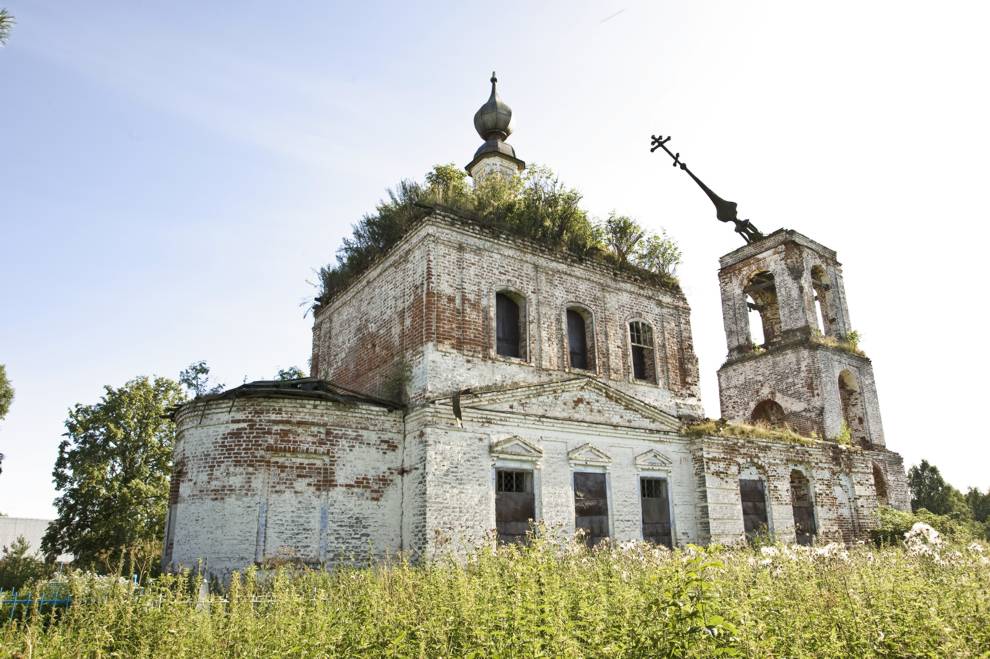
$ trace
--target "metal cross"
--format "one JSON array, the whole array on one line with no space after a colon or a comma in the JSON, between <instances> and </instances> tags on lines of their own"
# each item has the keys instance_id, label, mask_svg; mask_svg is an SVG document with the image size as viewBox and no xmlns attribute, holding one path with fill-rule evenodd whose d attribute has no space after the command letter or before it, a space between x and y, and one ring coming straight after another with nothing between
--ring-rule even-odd
<instances>
[{"instance_id":1,"label":"metal cross","mask_svg":"<svg viewBox=\"0 0 990 659\"><path fill-rule=\"evenodd\" d=\"M666 146L671 136L651 135L651 153L661 148L672 158L674 167L679 167L691 177L708 196L716 207L717 219L722 222L732 222L735 226L735 231L741 235L745 242L750 243L761 239L765 236L747 219L740 220L737 215L737 203L723 199L716 194L699 179L694 174L680 158L680 153L674 153Z\"/></svg>"}]
</instances>

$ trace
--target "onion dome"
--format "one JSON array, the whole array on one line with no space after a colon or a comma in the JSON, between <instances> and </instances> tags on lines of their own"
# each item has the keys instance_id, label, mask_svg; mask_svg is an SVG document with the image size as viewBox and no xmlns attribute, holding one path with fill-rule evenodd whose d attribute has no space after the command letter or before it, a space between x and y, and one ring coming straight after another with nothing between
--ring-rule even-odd
<instances>
[{"instance_id":1,"label":"onion dome","mask_svg":"<svg viewBox=\"0 0 990 659\"><path fill-rule=\"evenodd\" d=\"M496 88L497 78L493 70L491 80L491 94L486 103L479 108L474 117L474 125L479 135L485 141L475 153L472 161L466 168L474 177L476 168L480 162L492 156L509 161L511 167L516 171L520 171L525 167L525 163L517 158L513 147L505 142L513 130L512 121L512 110L499 96Z\"/></svg>"},{"instance_id":2,"label":"onion dome","mask_svg":"<svg viewBox=\"0 0 990 659\"><path fill-rule=\"evenodd\" d=\"M474 125L481 138L487 141L491 139L506 140L512 131L512 110L499 96L496 88L497 78L493 70L491 80L491 93L487 102L479 108L474 117Z\"/></svg>"}]
</instances>

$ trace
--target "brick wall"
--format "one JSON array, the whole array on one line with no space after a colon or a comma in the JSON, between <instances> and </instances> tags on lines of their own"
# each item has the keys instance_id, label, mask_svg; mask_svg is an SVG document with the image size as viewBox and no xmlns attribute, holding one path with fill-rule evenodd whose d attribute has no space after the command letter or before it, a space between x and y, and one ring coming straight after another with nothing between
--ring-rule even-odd
<instances>
[{"instance_id":1,"label":"brick wall","mask_svg":"<svg viewBox=\"0 0 990 659\"><path fill-rule=\"evenodd\" d=\"M371 405L255 396L242 398L199 401L185 405L178 414L173 480L174 501L170 507L167 563L192 567L203 559L216 574L262 561L287 560L313 564L400 550L401 544L402 413Z\"/></svg>"},{"instance_id":2,"label":"brick wall","mask_svg":"<svg viewBox=\"0 0 990 659\"><path fill-rule=\"evenodd\" d=\"M568 306L578 305L589 313L595 366L592 373L672 411L700 415L697 360L693 350L688 306L682 294L646 284L625 273L542 250L527 241L494 236L448 216L435 215L423 222L371 269L317 313L314 329L313 374L368 394L387 397L395 394L389 387L403 360L411 371L405 395L414 402L442 396L463 388L524 381L539 382L568 370L565 314ZM495 351L495 294L504 288L525 299L524 359L502 358ZM653 386L632 381L627 323L635 318L649 322L654 330L656 363L659 382Z\"/></svg>"}]
</instances>

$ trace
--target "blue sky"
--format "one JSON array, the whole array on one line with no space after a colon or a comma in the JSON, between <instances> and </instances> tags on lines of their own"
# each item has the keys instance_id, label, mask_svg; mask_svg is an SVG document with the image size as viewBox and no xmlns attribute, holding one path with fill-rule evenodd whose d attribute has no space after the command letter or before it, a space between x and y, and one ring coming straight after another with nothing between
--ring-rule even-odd
<instances>
[{"instance_id":1,"label":"blue sky","mask_svg":"<svg viewBox=\"0 0 990 659\"><path fill-rule=\"evenodd\" d=\"M0 282L0 356L18 392L10 415L0 426L0 450L7 455L0 481L0 511L17 516L51 516L51 474L67 409L139 374L174 375L193 360L207 359L219 379L229 384L272 376L281 366L307 366L311 318L303 317L316 267L328 262L352 223L402 178L420 178L435 162L467 163L479 142L470 118L487 96L489 72L497 68L503 97L517 113L513 142L521 159L550 166L585 195L586 206L598 217L615 209L678 238L686 254L680 274L690 303L707 413L719 415L715 372L725 355L716 273L718 256L740 244L688 178L648 150L650 133L673 134L675 147L702 178L766 233L786 225L838 250L843 265L852 319L874 364L888 445L912 463L928 457L958 486L990 487L982 379L987 367L982 291L990 142L985 3L843 2L660 2L452 3L68 2L5 0L18 22L0 57Z\"/></svg>"}]
</instances>

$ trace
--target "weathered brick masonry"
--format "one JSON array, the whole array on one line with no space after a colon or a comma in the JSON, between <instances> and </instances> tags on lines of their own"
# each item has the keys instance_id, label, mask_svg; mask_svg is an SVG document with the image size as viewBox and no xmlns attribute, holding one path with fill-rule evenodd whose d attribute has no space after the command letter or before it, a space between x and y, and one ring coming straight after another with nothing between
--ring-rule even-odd
<instances>
[{"instance_id":1,"label":"weathered brick masonry","mask_svg":"<svg viewBox=\"0 0 990 659\"><path fill-rule=\"evenodd\" d=\"M740 478L763 482L767 529L785 542L799 538L794 519L803 505L818 540L852 540L875 524L878 504L909 505L901 457L885 448L871 364L842 342L850 330L839 265L833 252L794 232L781 231L724 257L720 274L729 355L719 374L723 417L750 422L760 410L780 410L780 422L817 437L803 443L686 436L683 424L702 415L687 301L679 291L659 288L634 275L574 259L437 212L420 223L397 246L316 314L313 337L313 378L285 383L259 382L191 402L175 413L178 426L164 563L191 566L203 559L216 575L249 565L283 561L325 564L402 552L426 557L479 544L497 527L498 472L524 473L536 520L557 534L574 534L587 503L577 499L575 474L602 474L603 532L616 541L641 540L647 527L641 481L663 482L671 543L740 542L744 535ZM504 357L496 351L496 293L509 292L520 306L520 357ZM570 368L566 310L579 308L587 325L588 369ZM649 381L634 378L630 322L652 327ZM746 295L764 313L765 347L753 349ZM837 444L847 428L850 442Z\"/></svg>"},{"instance_id":2,"label":"weathered brick masonry","mask_svg":"<svg viewBox=\"0 0 990 659\"><path fill-rule=\"evenodd\" d=\"M836 253L797 232L783 229L721 257L719 272L728 355L718 374L722 417L734 421L790 427L806 437L797 441L697 436L687 425L703 417L688 303L680 290L644 273L566 254L436 209L315 313L310 378L285 382L257 382L192 401L175 412L177 431L163 561L169 567L204 565L219 577L246 566L290 562L318 565L379 558L400 551L425 560L452 550L461 552L488 540L521 541L531 522L568 537L580 531L589 542L642 540L675 546L693 543L736 543L763 531L787 542L851 541L875 525L880 504L908 508L909 497L901 456L886 449L871 362L856 348ZM510 144L512 110L499 98L493 74L491 96L474 117L483 143L466 169L476 181L515 175L525 167Z\"/></svg>"}]
</instances>

